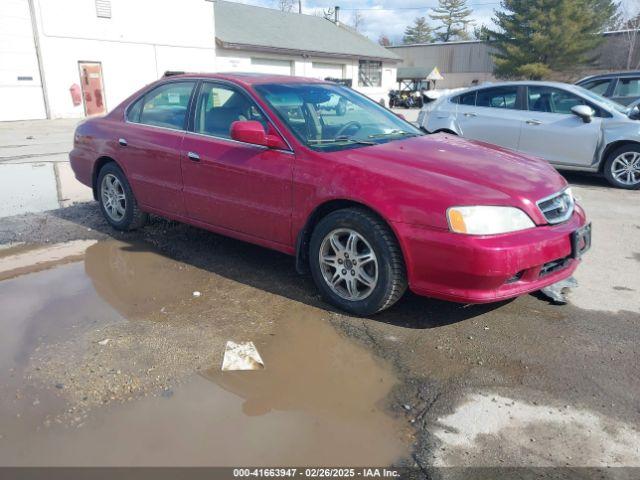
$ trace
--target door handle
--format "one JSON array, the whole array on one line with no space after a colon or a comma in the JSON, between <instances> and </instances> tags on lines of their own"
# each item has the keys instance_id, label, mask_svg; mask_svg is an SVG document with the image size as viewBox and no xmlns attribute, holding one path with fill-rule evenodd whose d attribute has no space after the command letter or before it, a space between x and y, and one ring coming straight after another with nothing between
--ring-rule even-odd
<instances>
[{"instance_id":1,"label":"door handle","mask_svg":"<svg viewBox=\"0 0 640 480\"><path fill-rule=\"evenodd\" d=\"M542 123L541 121L532 119L533 120L528 120L525 122L529 125L535 125L533 126L541 125Z\"/></svg>"},{"instance_id":2,"label":"door handle","mask_svg":"<svg viewBox=\"0 0 640 480\"><path fill-rule=\"evenodd\" d=\"M464 116L467 117L476 117L477 115L477 114L469 112L464 113Z\"/></svg>"},{"instance_id":3,"label":"door handle","mask_svg":"<svg viewBox=\"0 0 640 480\"><path fill-rule=\"evenodd\" d=\"M190 151L187 155L189 159L196 162L200 161L200 158L198 154Z\"/></svg>"},{"instance_id":4,"label":"door handle","mask_svg":"<svg viewBox=\"0 0 640 480\"><path fill-rule=\"evenodd\" d=\"M124 147L128 145L127 140L123 138L119 138L118 143L122 146Z\"/></svg>"}]
</instances>

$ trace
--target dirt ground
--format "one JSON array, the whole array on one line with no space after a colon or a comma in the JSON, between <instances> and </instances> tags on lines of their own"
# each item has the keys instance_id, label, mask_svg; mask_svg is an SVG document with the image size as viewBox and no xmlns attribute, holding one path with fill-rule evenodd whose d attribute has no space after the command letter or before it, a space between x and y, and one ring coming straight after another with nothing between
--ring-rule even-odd
<instances>
[{"instance_id":1,"label":"dirt ground","mask_svg":"<svg viewBox=\"0 0 640 480\"><path fill-rule=\"evenodd\" d=\"M156 217L141 231L123 234L109 228L93 202L71 204L58 209L0 217L0 465L407 465L427 478L454 477L456 471L440 467L518 467L520 473L540 467L561 467L584 476L583 467L609 468L600 475L623 478L638 472L607 467L640 467L640 209L640 193L610 189L603 180L590 175L566 174L594 226L593 246L576 274L580 286L569 294L569 305L553 305L539 294L485 306L457 305L407 294L395 307L370 319L354 318L332 309L320 299L310 277L297 275L291 257ZM265 370L223 373L220 369L226 341L253 341L264 360ZM16 157L0 146L0 172L4 172L2 158ZM48 161L26 155L20 162Z\"/></svg>"}]
</instances>

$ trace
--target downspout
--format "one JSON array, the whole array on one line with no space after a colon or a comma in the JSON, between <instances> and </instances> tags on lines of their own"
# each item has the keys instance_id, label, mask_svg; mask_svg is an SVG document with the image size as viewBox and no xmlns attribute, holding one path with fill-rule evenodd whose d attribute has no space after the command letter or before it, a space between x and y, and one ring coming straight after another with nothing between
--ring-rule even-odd
<instances>
[{"instance_id":1,"label":"downspout","mask_svg":"<svg viewBox=\"0 0 640 480\"><path fill-rule=\"evenodd\" d=\"M51 118L51 113L49 103L43 64L40 44L38 30L34 0L28 0L29 7L35 48L39 72L44 106L47 120Z\"/></svg>"}]
</instances>

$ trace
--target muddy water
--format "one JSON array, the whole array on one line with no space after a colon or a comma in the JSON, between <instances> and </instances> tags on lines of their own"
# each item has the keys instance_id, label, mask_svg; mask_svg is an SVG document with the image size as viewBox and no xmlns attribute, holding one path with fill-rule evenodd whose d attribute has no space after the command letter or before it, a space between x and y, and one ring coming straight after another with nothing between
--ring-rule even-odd
<instances>
[{"instance_id":1,"label":"muddy water","mask_svg":"<svg viewBox=\"0 0 640 480\"><path fill-rule=\"evenodd\" d=\"M59 245L45 248L20 245L0 252L0 272L5 272L0 285L0 465L387 465L407 454L410 437L402 425L385 413L385 399L396 381L388 367L338 333L328 324L325 312L169 259L141 245L110 241L91 244ZM220 372L225 341L253 341L265 362L265 370L245 372Z\"/></svg>"}]
</instances>

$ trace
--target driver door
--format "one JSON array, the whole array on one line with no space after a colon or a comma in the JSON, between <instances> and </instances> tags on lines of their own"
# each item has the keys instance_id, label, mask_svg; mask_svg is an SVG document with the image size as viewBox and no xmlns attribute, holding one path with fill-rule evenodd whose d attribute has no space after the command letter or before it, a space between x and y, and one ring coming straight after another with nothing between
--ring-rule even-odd
<instances>
[{"instance_id":1,"label":"driver door","mask_svg":"<svg viewBox=\"0 0 640 480\"><path fill-rule=\"evenodd\" d=\"M230 128L233 121L248 120L259 120L267 129L272 128L257 105L247 94L232 86L213 82L201 82L194 106L195 114L192 127L183 140L181 162L184 187L184 196L187 215L194 220L243 234L286 245L292 245L290 228L292 207L292 174L294 155L291 151L271 149L261 146L235 141L230 137Z\"/></svg>"},{"instance_id":2,"label":"driver door","mask_svg":"<svg viewBox=\"0 0 640 480\"><path fill-rule=\"evenodd\" d=\"M528 85L527 90L527 99L528 107L527 118L522 128L519 150L523 152L541 157L556 165L577 166L586 167L592 165L600 136L602 118L595 115L590 123L586 123L580 118L571 112L572 107L578 105L586 105L592 107L586 100L570 92L552 87Z\"/></svg>"}]
</instances>

